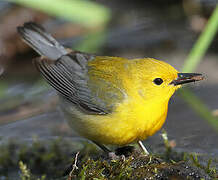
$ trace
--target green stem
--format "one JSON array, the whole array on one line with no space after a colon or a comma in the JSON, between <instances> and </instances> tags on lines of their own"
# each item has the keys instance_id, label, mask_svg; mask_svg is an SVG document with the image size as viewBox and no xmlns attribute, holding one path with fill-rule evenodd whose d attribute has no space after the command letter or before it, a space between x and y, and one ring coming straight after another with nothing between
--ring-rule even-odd
<instances>
[{"instance_id":1,"label":"green stem","mask_svg":"<svg viewBox=\"0 0 218 180\"><path fill-rule=\"evenodd\" d=\"M202 57L203 57L212 41L218 29L218 5L217 5L206 26L204 30L195 44L192 49L189 55L186 60L182 69L182 72L189 72L193 71L200 62Z\"/></svg>"},{"instance_id":2,"label":"green stem","mask_svg":"<svg viewBox=\"0 0 218 180\"><path fill-rule=\"evenodd\" d=\"M200 62L202 57L203 57L212 41L218 29L218 5L217 5L206 26L204 30L195 44L190 53L184 64L183 70L181 71L186 72L192 72ZM200 115L206 120L218 131L218 119L214 117L213 116L208 108L203 101L202 101L193 93L189 90L184 88L182 89L181 90L181 95L188 104Z\"/></svg>"},{"instance_id":3,"label":"green stem","mask_svg":"<svg viewBox=\"0 0 218 180\"><path fill-rule=\"evenodd\" d=\"M108 9L103 6L93 2L86 0L87 1L81 0L8 0L8 1L23 5L32 8L37 9L46 13L52 15L63 18L70 21L76 22L82 24L86 26L93 27L106 24L110 18L110 13L109 9Z\"/></svg>"},{"instance_id":4,"label":"green stem","mask_svg":"<svg viewBox=\"0 0 218 180\"><path fill-rule=\"evenodd\" d=\"M181 95L186 102L202 117L206 120L207 120L209 124L211 124L218 132L218 119L213 116L209 108L193 93L188 89L186 88L182 88L184 89L180 89Z\"/></svg>"}]
</instances>

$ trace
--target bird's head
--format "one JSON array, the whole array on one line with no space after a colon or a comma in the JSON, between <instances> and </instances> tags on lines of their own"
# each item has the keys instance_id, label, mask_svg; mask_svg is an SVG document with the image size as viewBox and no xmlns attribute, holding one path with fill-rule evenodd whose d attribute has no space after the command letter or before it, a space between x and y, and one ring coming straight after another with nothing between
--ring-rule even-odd
<instances>
[{"instance_id":1,"label":"bird's head","mask_svg":"<svg viewBox=\"0 0 218 180\"><path fill-rule=\"evenodd\" d=\"M141 59L135 60L135 64L138 68L135 68L134 77L135 75L134 79L137 79L137 83L138 94L143 97L147 100L161 100L159 101L165 100L169 100L173 93L184 84L201 80L203 79L203 75L196 73L181 73L177 71L174 67L165 62L150 58L144 58L146 59Z\"/></svg>"}]
</instances>

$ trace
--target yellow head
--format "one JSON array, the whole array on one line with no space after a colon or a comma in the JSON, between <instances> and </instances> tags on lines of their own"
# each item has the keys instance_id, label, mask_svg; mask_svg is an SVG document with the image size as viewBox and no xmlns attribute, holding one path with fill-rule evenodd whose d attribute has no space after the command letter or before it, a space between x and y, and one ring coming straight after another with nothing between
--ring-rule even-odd
<instances>
[{"instance_id":1,"label":"yellow head","mask_svg":"<svg viewBox=\"0 0 218 180\"><path fill-rule=\"evenodd\" d=\"M128 91L133 93L136 95L135 93L139 93L137 94L141 96L148 102L153 101L160 101L158 102L168 101L171 96L172 96L176 89L180 88L182 84L199 80L201 80L201 74L189 73L180 73L174 68L172 66L165 62L150 58L146 58L144 59L137 59L131 60L131 62L128 66L128 70L131 75L132 75L131 82L126 82L126 87ZM132 91L127 87L133 87L128 84L132 82L134 82L134 87Z\"/></svg>"}]
</instances>

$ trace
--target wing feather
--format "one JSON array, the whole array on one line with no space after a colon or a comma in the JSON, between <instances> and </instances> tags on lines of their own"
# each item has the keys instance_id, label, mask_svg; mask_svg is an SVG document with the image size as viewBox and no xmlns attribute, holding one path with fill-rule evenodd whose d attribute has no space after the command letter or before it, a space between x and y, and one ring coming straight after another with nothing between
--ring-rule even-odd
<instances>
[{"instance_id":1,"label":"wing feather","mask_svg":"<svg viewBox=\"0 0 218 180\"><path fill-rule=\"evenodd\" d=\"M105 103L100 99L93 94L89 88L87 82L88 82L87 69L85 63L87 64L87 60L84 62L85 57L82 57L82 53L75 55L75 51L70 54L64 55L57 60L56 61L52 61L44 57L38 58L34 60L34 62L37 68L48 82L51 86L57 90L59 94L63 96L76 105L86 111L92 114L106 114L110 112L110 110L106 108Z\"/></svg>"},{"instance_id":2,"label":"wing feather","mask_svg":"<svg viewBox=\"0 0 218 180\"><path fill-rule=\"evenodd\" d=\"M59 94L74 104L80 109L92 114L107 114L111 112L116 103L121 101L124 95L118 87L117 82L108 78L105 79L104 77L115 77L119 78L117 71L112 64L116 61L116 58L105 57L97 58L93 55L76 51L69 50L65 48L40 26L32 22L29 22L18 28L18 32L22 37L24 41L28 44L42 56L34 60L35 65L39 71L42 75L53 88L56 89ZM105 66L107 69L107 64L104 64L104 61L108 61L112 68L110 72L106 71ZM88 63L94 60L97 64L97 66L93 65L93 66ZM94 73L90 73L91 70Z\"/></svg>"}]
</instances>

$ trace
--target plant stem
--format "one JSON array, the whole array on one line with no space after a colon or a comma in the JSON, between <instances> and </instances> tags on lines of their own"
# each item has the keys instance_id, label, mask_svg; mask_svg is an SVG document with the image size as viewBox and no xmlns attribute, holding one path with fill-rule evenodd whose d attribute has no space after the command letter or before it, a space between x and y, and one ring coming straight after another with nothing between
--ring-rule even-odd
<instances>
[{"instance_id":1,"label":"plant stem","mask_svg":"<svg viewBox=\"0 0 218 180\"><path fill-rule=\"evenodd\" d=\"M218 29L218 5L217 5L206 26L204 30L190 52L189 55L185 61L184 65L182 69L182 72L189 72L193 71L200 62L202 57L203 57L212 41Z\"/></svg>"},{"instance_id":2,"label":"plant stem","mask_svg":"<svg viewBox=\"0 0 218 180\"><path fill-rule=\"evenodd\" d=\"M63 18L67 20L82 24L89 27L94 27L104 25L107 23L110 18L110 13L109 9L108 9L103 6L93 2L86 0L87 1L81 0L8 0L8 1L23 5L32 8L40 10L48 14Z\"/></svg>"}]
</instances>

